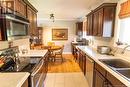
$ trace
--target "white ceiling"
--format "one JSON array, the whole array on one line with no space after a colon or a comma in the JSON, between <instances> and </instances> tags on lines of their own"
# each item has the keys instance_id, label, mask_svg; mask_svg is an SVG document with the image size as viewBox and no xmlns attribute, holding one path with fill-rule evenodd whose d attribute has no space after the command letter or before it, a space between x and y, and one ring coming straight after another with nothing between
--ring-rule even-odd
<instances>
[{"instance_id":1,"label":"white ceiling","mask_svg":"<svg viewBox=\"0 0 130 87\"><path fill-rule=\"evenodd\" d=\"M55 19L64 20L73 20L83 17L94 8L104 2L116 2L119 0L28 0L37 8L38 12L38 19L48 20L50 16L49 14L53 13L55 17Z\"/></svg>"}]
</instances>

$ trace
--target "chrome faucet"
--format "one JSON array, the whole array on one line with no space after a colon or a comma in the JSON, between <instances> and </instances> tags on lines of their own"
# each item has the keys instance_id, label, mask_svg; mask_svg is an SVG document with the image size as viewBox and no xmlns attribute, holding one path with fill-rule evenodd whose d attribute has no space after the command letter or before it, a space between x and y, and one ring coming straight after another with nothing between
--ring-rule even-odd
<instances>
[{"instance_id":1,"label":"chrome faucet","mask_svg":"<svg viewBox=\"0 0 130 87\"><path fill-rule=\"evenodd\" d=\"M128 46L124 47L121 53L121 54L125 54L124 53L126 49L126 48L130 47L130 45L126 45Z\"/></svg>"}]
</instances>

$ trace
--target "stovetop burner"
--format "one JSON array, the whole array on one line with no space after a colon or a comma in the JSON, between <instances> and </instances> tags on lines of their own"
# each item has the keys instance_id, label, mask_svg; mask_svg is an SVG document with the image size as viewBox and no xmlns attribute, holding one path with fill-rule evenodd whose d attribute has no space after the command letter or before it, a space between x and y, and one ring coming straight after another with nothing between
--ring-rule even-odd
<instances>
[{"instance_id":1,"label":"stovetop burner","mask_svg":"<svg viewBox=\"0 0 130 87\"><path fill-rule=\"evenodd\" d=\"M20 57L20 59L19 57L20 61L23 61L19 64L15 64L15 66L10 66L9 68L2 70L0 70L2 72L30 72L31 73L37 64L41 61L42 57Z\"/></svg>"}]
</instances>

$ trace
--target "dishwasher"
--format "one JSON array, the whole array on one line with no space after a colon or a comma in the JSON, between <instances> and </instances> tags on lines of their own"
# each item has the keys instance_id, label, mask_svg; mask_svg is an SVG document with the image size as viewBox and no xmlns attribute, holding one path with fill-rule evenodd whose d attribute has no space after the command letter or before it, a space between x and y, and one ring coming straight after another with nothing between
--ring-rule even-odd
<instances>
[{"instance_id":1,"label":"dishwasher","mask_svg":"<svg viewBox=\"0 0 130 87\"><path fill-rule=\"evenodd\" d=\"M93 87L93 76L94 66L94 62L91 58L86 55L86 72L85 76L87 80L89 87Z\"/></svg>"}]
</instances>

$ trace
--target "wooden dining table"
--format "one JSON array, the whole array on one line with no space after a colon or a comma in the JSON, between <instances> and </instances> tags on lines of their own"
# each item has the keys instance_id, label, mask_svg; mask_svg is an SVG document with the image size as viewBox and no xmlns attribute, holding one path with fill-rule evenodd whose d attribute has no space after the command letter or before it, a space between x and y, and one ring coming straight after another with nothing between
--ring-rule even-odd
<instances>
[{"instance_id":1,"label":"wooden dining table","mask_svg":"<svg viewBox=\"0 0 130 87\"><path fill-rule=\"evenodd\" d=\"M60 50L62 47L63 46L56 45L54 46L44 46L44 49L48 49L49 55L49 59L54 60L55 55L54 51Z\"/></svg>"},{"instance_id":2,"label":"wooden dining table","mask_svg":"<svg viewBox=\"0 0 130 87\"><path fill-rule=\"evenodd\" d=\"M54 46L43 46L44 49L53 50L59 50L63 47L62 46L56 45Z\"/></svg>"}]
</instances>

